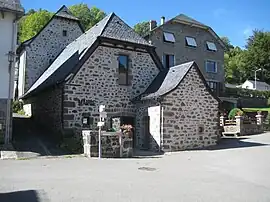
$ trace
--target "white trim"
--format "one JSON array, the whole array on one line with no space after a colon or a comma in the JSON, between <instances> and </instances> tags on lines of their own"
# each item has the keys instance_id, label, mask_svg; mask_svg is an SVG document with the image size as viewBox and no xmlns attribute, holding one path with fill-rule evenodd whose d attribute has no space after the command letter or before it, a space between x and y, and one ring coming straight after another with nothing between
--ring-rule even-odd
<instances>
[{"instance_id":1,"label":"white trim","mask_svg":"<svg viewBox=\"0 0 270 202\"><path fill-rule=\"evenodd\" d=\"M188 46L193 47L197 47L196 39L193 37L186 36L185 39L187 47Z\"/></svg>"},{"instance_id":2,"label":"white trim","mask_svg":"<svg viewBox=\"0 0 270 202\"><path fill-rule=\"evenodd\" d=\"M211 51L215 51L216 53L217 49L216 44L214 42L206 41L207 50Z\"/></svg>"},{"instance_id":3,"label":"white trim","mask_svg":"<svg viewBox=\"0 0 270 202\"><path fill-rule=\"evenodd\" d=\"M163 33L164 41L165 42L175 43L176 41L175 42L175 37L173 33L164 31Z\"/></svg>"}]
</instances>

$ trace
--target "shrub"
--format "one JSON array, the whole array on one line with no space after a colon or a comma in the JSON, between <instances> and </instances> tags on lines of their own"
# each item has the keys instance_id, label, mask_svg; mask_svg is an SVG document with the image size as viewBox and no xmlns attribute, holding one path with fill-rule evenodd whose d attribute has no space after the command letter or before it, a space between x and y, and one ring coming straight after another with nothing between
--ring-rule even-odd
<instances>
[{"instance_id":1,"label":"shrub","mask_svg":"<svg viewBox=\"0 0 270 202\"><path fill-rule=\"evenodd\" d=\"M241 116L245 114L244 113L241 109L237 108L232 109L229 113L228 118L230 119L234 119L236 115L237 116Z\"/></svg>"}]
</instances>

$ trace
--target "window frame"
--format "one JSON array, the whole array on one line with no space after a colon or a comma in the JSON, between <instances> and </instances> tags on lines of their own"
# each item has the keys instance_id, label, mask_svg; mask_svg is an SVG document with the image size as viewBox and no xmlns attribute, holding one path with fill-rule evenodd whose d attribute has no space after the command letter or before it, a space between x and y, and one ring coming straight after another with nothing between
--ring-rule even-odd
<instances>
[{"instance_id":1,"label":"window frame","mask_svg":"<svg viewBox=\"0 0 270 202\"><path fill-rule=\"evenodd\" d=\"M62 36L65 37L67 37L67 30L63 30L62 32Z\"/></svg>"},{"instance_id":2,"label":"window frame","mask_svg":"<svg viewBox=\"0 0 270 202\"><path fill-rule=\"evenodd\" d=\"M163 31L163 42L174 44L176 42L174 33L165 31ZM171 34L173 37L173 41L167 40L166 39L165 35L167 34Z\"/></svg>"},{"instance_id":3,"label":"window frame","mask_svg":"<svg viewBox=\"0 0 270 202\"><path fill-rule=\"evenodd\" d=\"M126 79L125 84L123 84L119 82L119 85L128 86L129 84L129 79L128 77L129 73L128 75L129 69L129 55L123 54L119 54L118 57L117 62L118 60L118 75L120 75L120 57L126 57L126 70L125 75L126 73Z\"/></svg>"},{"instance_id":4,"label":"window frame","mask_svg":"<svg viewBox=\"0 0 270 202\"><path fill-rule=\"evenodd\" d=\"M206 73L217 73L218 72L218 68L217 65L218 67L218 62L214 60L207 59L206 61L205 59L205 67ZM208 71L207 63L209 62L214 62L215 64L215 71Z\"/></svg>"},{"instance_id":5,"label":"window frame","mask_svg":"<svg viewBox=\"0 0 270 202\"><path fill-rule=\"evenodd\" d=\"M218 93L219 90L220 92L220 82L215 80L206 80L206 82L208 86L212 91L213 92ZM211 85L212 84L214 85Z\"/></svg>"},{"instance_id":6,"label":"window frame","mask_svg":"<svg viewBox=\"0 0 270 202\"><path fill-rule=\"evenodd\" d=\"M173 54L167 53L163 53L162 63L164 67L168 69L174 66L175 66L175 55ZM167 66L167 60L166 59L167 55L170 59L170 56L173 56L173 64L171 67L170 64L168 68Z\"/></svg>"},{"instance_id":7,"label":"window frame","mask_svg":"<svg viewBox=\"0 0 270 202\"><path fill-rule=\"evenodd\" d=\"M217 52L217 47L215 43L211 41L206 41L206 49L209 51L213 52ZM209 48L209 44L213 44L215 48L216 49L213 49Z\"/></svg>"},{"instance_id":8,"label":"window frame","mask_svg":"<svg viewBox=\"0 0 270 202\"><path fill-rule=\"evenodd\" d=\"M185 36L185 45L188 47L197 48L198 46L196 40L196 38L194 37L189 36ZM194 40L194 41L196 45L195 46L188 43L188 39Z\"/></svg>"}]
</instances>

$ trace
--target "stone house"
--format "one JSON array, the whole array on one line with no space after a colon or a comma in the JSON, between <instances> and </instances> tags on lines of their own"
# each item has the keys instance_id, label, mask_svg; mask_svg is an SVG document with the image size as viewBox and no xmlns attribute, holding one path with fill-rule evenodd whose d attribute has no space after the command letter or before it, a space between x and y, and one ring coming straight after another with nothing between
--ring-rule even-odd
<instances>
[{"instance_id":1,"label":"stone house","mask_svg":"<svg viewBox=\"0 0 270 202\"><path fill-rule=\"evenodd\" d=\"M211 89L218 95L224 88L224 80L225 76L224 67L224 51L225 45L212 28L187 16L183 14L181 14L167 21L162 16L160 25L158 26L155 20L150 21L150 34L145 37L150 43L156 47L157 54L162 61L164 66L168 68L172 66L177 65L190 61L195 61L198 65L206 80Z\"/></svg>"},{"instance_id":2,"label":"stone house","mask_svg":"<svg viewBox=\"0 0 270 202\"><path fill-rule=\"evenodd\" d=\"M31 104L33 119L60 135L75 134L79 137L83 129L96 129L99 118L99 105L105 105L108 116L105 128L118 127L123 124L130 124L135 126L134 141L134 147L141 148L146 147L147 137L149 141L149 149L155 150L174 151L189 148L197 148L214 144L216 143L218 121L217 117L218 101L210 92L196 64L192 62L174 67L169 70L164 68L153 46L140 36L113 12L65 47L63 51L52 62L22 97L26 104ZM158 147L153 145L153 140L157 141ZM180 99L181 95L185 96L185 100ZM184 118L180 111L186 114ZM177 74L173 78L174 70ZM190 110L190 115L185 113ZM196 130L191 129L196 125ZM173 112L176 108L179 112ZM172 85L168 83L172 80ZM163 88L166 83L167 87Z\"/></svg>"},{"instance_id":3,"label":"stone house","mask_svg":"<svg viewBox=\"0 0 270 202\"><path fill-rule=\"evenodd\" d=\"M18 63L19 69L18 88L18 95L19 97L26 93L27 91L55 59L61 52L65 47L85 32L84 31L81 25L79 20L73 16L66 6L60 8L38 34L23 43L18 47L17 52L20 58Z\"/></svg>"},{"instance_id":4,"label":"stone house","mask_svg":"<svg viewBox=\"0 0 270 202\"><path fill-rule=\"evenodd\" d=\"M17 44L17 23L20 17L24 16L24 10L21 5L19 0L0 0L0 87L0 145L3 141L3 137L5 133L5 142L8 143L11 138L11 131L12 117L11 106L13 95L13 84L15 68L15 62L14 64L15 56L15 52Z\"/></svg>"},{"instance_id":5,"label":"stone house","mask_svg":"<svg viewBox=\"0 0 270 202\"><path fill-rule=\"evenodd\" d=\"M215 145L218 137L218 125L217 123L219 119L218 115L219 99L213 94L196 63L193 61L166 69L160 72L155 79L143 94L139 96L139 101L137 101L137 118L136 125L138 129L137 134L141 148L144 148L153 150L174 151L206 147L211 145Z\"/></svg>"}]
</instances>

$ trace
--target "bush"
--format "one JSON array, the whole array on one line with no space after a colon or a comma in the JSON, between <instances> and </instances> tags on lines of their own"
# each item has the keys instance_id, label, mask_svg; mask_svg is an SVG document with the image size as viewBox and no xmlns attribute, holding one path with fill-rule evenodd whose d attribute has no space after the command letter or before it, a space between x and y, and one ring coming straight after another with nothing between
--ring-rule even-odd
<instances>
[{"instance_id":1,"label":"bush","mask_svg":"<svg viewBox=\"0 0 270 202\"><path fill-rule=\"evenodd\" d=\"M23 102L16 100L17 101L13 101L12 106L13 111L14 113L18 113L22 111L23 111Z\"/></svg>"},{"instance_id":2,"label":"bush","mask_svg":"<svg viewBox=\"0 0 270 202\"><path fill-rule=\"evenodd\" d=\"M248 89L238 88L225 88L225 94L226 96L241 97L254 97L265 98L269 98L270 96L270 91L261 91Z\"/></svg>"},{"instance_id":3,"label":"bush","mask_svg":"<svg viewBox=\"0 0 270 202\"><path fill-rule=\"evenodd\" d=\"M229 113L228 118L230 119L234 119L236 115L237 116L241 116L245 114L244 113L241 109L237 108L232 109Z\"/></svg>"}]
</instances>

